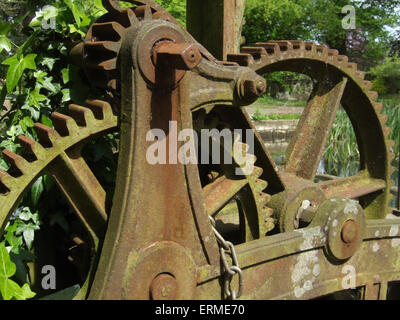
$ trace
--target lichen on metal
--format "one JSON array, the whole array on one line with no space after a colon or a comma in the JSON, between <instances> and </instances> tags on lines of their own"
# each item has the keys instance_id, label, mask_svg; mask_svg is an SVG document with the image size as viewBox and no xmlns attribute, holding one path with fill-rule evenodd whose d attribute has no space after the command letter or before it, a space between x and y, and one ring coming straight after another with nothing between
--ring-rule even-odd
<instances>
[{"instance_id":1,"label":"lichen on metal","mask_svg":"<svg viewBox=\"0 0 400 320\"><path fill-rule=\"evenodd\" d=\"M400 280L400 219L388 219L393 156L381 104L376 102L377 97L355 65L328 47L300 41L276 41L260 42L254 47L243 47L241 53L227 54L227 61L219 61L178 24L172 16L152 1L129 1L134 5L129 9L120 9L118 1L104 0L103 5L110 11L92 25L83 45L76 47L73 53L75 59L80 60L94 86L104 90L109 102L89 101L86 106L70 106L70 116L53 113L54 129L36 124L39 143L20 136L21 145L37 158L32 162L9 152L3 153L14 169L7 172L0 171L0 216L3 228L22 195L39 175L48 172L54 176L61 190L93 238L93 256L86 284L78 297L95 299L225 299L219 244L208 216L217 220L215 227L223 237L235 244L234 249L243 277L243 299L309 299L344 290L347 269L355 269L355 286L364 288L364 298L373 296L372 284L380 283L385 289L391 281ZM242 164L236 159L231 165L185 164L150 164L146 159L147 133L154 128L168 131L170 121L175 121L180 129L245 129L254 131L254 150L250 155L246 141L232 146L251 158L255 169L252 174L238 176L235 172ZM285 166L278 168L244 108L263 94L267 85L262 75L278 71L304 72L315 80L316 85L287 152ZM361 155L360 172L355 176L319 182L314 179L339 103L346 109L355 130ZM115 193L110 213L104 204L106 193L80 155L82 144L108 132L119 130L121 136ZM217 219L225 206L238 204L237 224L230 226ZM382 291L374 298L385 298L387 293ZM234 276L230 285L237 286Z\"/></svg>"}]
</instances>

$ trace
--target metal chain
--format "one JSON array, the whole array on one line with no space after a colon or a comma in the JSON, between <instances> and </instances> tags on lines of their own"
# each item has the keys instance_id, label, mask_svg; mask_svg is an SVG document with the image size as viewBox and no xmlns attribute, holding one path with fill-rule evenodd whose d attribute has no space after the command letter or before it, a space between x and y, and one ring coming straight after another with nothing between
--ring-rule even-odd
<instances>
[{"instance_id":1,"label":"metal chain","mask_svg":"<svg viewBox=\"0 0 400 320\"><path fill-rule=\"evenodd\" d=\"M213 231L216 237L220 247L220 251L221 259L223 265L224 271L224 292L228 300L229 299L234 300L238 299L242 295L243 287L243 275L242 271L240 267L234 245L230 242L225 240L219 232L217 231L215 226L216 224L215 220L210 216L209 216L212 226ZM231 284L233 277L237 274L239 278L239 287L238 292L231 288ZM227 253L231 256L232 262L232 266L229 265L228 260L226 255Z\"/></svg>"}]
</instances>

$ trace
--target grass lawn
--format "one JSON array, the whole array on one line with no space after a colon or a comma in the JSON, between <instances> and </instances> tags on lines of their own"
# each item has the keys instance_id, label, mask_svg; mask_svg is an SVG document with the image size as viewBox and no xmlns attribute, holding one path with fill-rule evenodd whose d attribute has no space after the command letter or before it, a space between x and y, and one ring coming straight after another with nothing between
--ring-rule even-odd
<instances>
[{"instance_id":1,"label":"grass lawn","mask_svg":"<svg viewBox=\"0 0 400 320\"><path fill-rule=\"evenodd\" d=\"M289 107L305 107L305 106L307 102L306 100L279 100L271 97L267 95L265 95L261 97L250 107L263 108L276 108L277 106L282 107L286 106Z\"/></svg>"}]
</instances>

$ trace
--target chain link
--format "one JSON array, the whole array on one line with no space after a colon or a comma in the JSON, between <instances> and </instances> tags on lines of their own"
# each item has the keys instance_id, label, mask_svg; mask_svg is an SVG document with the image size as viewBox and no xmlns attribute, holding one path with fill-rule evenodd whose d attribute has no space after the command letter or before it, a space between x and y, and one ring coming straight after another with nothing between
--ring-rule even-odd
<instances>
[{"instance_id":1,"label":"chain link","mask_svg":"<svg viewBox=\"0 0 400 320\"><path fill-rule=\"evenodd\" d=\"M241 269L239 263L235 249L234 245L230 242L225 240L222 236L216 229L216 223L214 219L210 216L209 216L212 226L213 231L216 237L220 247L220 255L224 270L224 292L228 300L229 299L234 300L238 299L242 295L243 287L243 274ZM233 277L237 274L239 278L239 285L238 292L231 288L231 284ZM229 265L227 257L227 253L231 256L232 262L232 266Z\"/></svg>"}]
</instances>

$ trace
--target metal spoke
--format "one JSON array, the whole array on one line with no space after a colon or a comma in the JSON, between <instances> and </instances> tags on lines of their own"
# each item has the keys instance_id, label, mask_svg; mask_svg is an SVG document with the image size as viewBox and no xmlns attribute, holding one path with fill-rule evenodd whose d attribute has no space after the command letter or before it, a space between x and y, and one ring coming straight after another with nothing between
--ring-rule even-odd
<instances>
[{"instance_id":1,"label":"metal spoke","mask_svg":"<svg viewBox=\"0 0 400 320\"><path fill-rule=\"evenodd\" d=\"M382 190L386 188L386 181L379 179L374 179L370 177L363 171L358 174L359 175L343 178L339 178L321 182L317 184L322 190L328 198L335 197L350 198L354 199L363 196Z\"/></svg>"},{"instance_id":2,"label":"metal spoke","mask_svg":"<svg viewBox=\"0 0 400 320\"><path fill-rule=\"evenodd\" d=\"M298 124L296 132L289 145L286 155L287 162L285 171L294 173L298 176L303 178L312 180L316 173L327 140L339 105L347 83L347 77L338 83L333 83L329 81L324 81L318 82Z\"/></svg>"},{"instance_id":3,"label":"metal spoke","mask_svg":"<svg viewBox=\"0 0 400 320\"><path fill-rule=\"evenodd\" d=\"M248 184L248 180L246 178L237 180L231 180L224 176L222 176L203 188L204 195L205 201L206 212L211 216L218 212L221 208L235 196L244 186Z\"/></svg>"},{"instance_id":4,"label":"metal spoke","mask_svg":"<svg viewBox=\"0 0 400 320\"><path fill-rule=\"evenodd\" d=\"M55 179L59 187L66 197L68 201L80 218L88 230L99 239L104 233L107 220L107 215L105 206L106 200L106 193L88 166L86 162L82 157L79 149L64 152L54 161L50 169L50 173Z\"/></svg>"}]
</instances>

